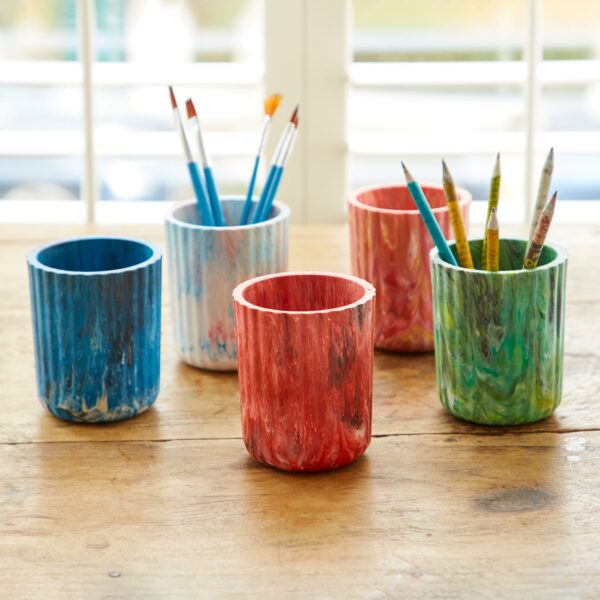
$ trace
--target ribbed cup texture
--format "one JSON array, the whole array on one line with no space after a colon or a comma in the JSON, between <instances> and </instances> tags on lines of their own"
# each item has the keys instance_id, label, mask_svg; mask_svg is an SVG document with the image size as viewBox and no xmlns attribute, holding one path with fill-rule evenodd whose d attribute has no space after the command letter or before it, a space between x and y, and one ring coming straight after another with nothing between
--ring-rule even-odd
<instances>
[{"instance_id":1,"label":"ribbed cup texture","mask_svg":"<svg viewBox=\"0 0 600 600\"><path fill-rule=\"evenodd\" d=\"M373 364L373 317L374 289L369 283L350 276L316 273L292 273L268 276L243 283L234 290L239 356L239 375L243 438L248 452L260 462L285 470L312 471L337 468L356 459L364 453L370 442Z\"/></svg>"},{"instance_id":2,"label":"ribbed cup texture","mask_svg":"<svg viewBox=\"0 0 600 600\"><path fill-rule=\"evenodd\" d=\"M472 422L493 425L512 425L534 422L552 414L560 402L562 387L565 289L567 257L563 249L546 244L537 269L521 270L526 240L500 240L500 272L493 272L458 269L441 260L434 249L431 259L435 326L435 355L438 388L441 402L451 414ZM479 269L482 241L470 241L475 266Z\"/></svg>"},{"instance_id":3,"label":"ribbed cup texture","mask_svg":"<svg viewBox=\"0 0 600 600\"><path fill-rule=\"evenodd\" d=\"M177 205L167 216L166 223L170 285L175 347L180 358L190 365L210 370L235 370L237 366L237 350L232 292L236 285L245 280L257 276L286 270L288 257L288 229L289 209L283 205L275 203L270 221L242 227L207 227L198 225L198 216L195 200ZM244 203L243 199L223 199L222 203L226 222L234 225L239 223Z\"/></svg>"},{"instance_id":4,"label":"ribbed cup texture","mask_svg":"<svg viewBox=\"0 0 600 600\"><path fill-rule=\"evenodd\" d=\"M161 254L157 248L140 241L117 238L81 238L57 243L29 253L28 262L38 390L41 400L53 414L65 420L87 422L115 421L131 417L151 406L159 393L161 304Z\"/></svg>"},{"instance_id":5,"label":"ribbed cup texture","mask_svg":"<svg viewBox=\"0 0 600 600\"><path fill-rule=\"evenodd\" d=\"M377 291L377 300L375 308L375 346L382 349L403 352L432 351L434 346L429 253L435 245L405 185L384 186L364 188L351 194L348 204L352 273L372 283ZM423 185L422 188L446 239L453 239L453 234L449 214L442 187ZM458 189L461 211L466 232L468 231L471 196L466 190Z\"/></svg>"}]
</instances>

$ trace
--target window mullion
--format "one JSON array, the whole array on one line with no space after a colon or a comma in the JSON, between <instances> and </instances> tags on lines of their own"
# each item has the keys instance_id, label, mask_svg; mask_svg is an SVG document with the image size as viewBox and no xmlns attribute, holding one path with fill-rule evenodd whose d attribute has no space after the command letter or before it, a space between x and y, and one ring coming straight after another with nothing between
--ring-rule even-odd
<instances>
[{"instance_id":1,"label":"window mullion","mask_svg":"<svg viewBox=\"0 0 600 600\"><path fill-rule=\"evenodd\" d=\"M530 222L535 201L536 189L535 165L536 159L536 145L538 121L537 115L540 109L540 85L538 75L538 69L542 56L542 48L541 23L542 17L540 0L528 0L525 52L526 70L525 93L525 162L524 185L524 200L525 210L523 215L526 223Z\"/></svg>"},{"instance_id":2,"label":"window mullion","mask_svg":"<svg viewBox=\"0 0 600 600\"><path fill-rule=\"evenodd\" d=\"M78 0L77 24L79 36L79 54L82 71L83 117L84 149L84 172L82 186L82 195L86 210L86 220L90 223L95 222L97 193L96 162L94 140L94 115L93 80L94 46L95 14L94 0Z\"/></svg>"}]
</instances>

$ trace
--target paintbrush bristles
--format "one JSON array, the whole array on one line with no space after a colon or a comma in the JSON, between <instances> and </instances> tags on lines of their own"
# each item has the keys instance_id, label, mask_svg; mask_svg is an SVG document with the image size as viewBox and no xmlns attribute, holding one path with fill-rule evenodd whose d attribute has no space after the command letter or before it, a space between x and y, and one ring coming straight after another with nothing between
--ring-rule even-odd
<instances>
[{"instance_id":1,"label":"paintbrush bristles","mask_svg":"<svg viewBox=\"0 0 600 600\"><path fill-rule=\"evenodd\" d=\"M198 116L197 115L192 99L188 99L186 102L186 107L187 115L188 119L189 119L193 118Z\"/></svg>"},{"instance_id":2,"label":"paintbrush bristles","mask_svg":"<svg viewBox=\"0 0 600 600\"><path fill-rule=\"evenodd\" d=\"M274 115L278 108L282 100L282 96L279 94L272 94L265 99L264 104L264 112L266 116L270 118Z\"/></svg>"},{"instance_id":3,"label":"paintbrush bristles","mask_svg":"<svg viewBox=\"0 0 600 600\"><path fill-rule=\"evenodd\" d=\"M177 107L177 103L172 86L169 86L169 91L172 109L176 109Z\"/></svg>"},{"instance_id":4,"label":"paintbrush bristles","mask_svg":"<svg viewBox=\"0 0 600 600\"><path fill-rule=\"evenodd\" d=\"M296 128L298 125L298 114L299 106L297 105L294 110L290 119L290 121Z\"/></svg>"}]
</instances>

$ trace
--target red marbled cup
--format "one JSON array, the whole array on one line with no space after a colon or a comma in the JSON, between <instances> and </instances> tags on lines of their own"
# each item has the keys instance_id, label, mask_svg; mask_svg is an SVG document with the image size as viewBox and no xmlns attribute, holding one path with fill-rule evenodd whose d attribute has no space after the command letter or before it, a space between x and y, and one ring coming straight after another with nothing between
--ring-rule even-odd
<instances>
[{"instance_id":1,"label":"red marbled cup","mask_svg":"<svg viewBox=\"0 0 600 600\"><path fill-rule=\"evenodd\" d=\"M348 206L352 270L354 274L372 283L378 292L375 310L375 346L381 349L404 352L432 351L434 346L429 252L435 246L405 184L361 188L349 196ZM451 240L453 236L449 213L442 186L424 185L422 189L446 238ZM468 234L471 193L458 187L457 191L465 228Z\"/></svg>"},{"instance_id":2,"label":"red marbled cup","mask_svg":"<svg viewBox=\"0 0 600 600\"><path fill-rule=\"evenodd\" d=\"M233 293L236 323L243 437L248 452L260 462L288 471L316 471L336 468L354 461L364 453L370 443L371 425L373 350L373 311L375 291L372 285L356 277L333 273L301 272L267 275L249 280L237 286Z\"/></svg>"}]
</instances>

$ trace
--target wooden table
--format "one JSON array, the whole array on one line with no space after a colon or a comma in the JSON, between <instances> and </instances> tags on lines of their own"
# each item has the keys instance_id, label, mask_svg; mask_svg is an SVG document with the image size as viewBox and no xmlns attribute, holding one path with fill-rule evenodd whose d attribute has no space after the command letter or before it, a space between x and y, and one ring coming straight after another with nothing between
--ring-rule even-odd
<instances>
[{"instance_id":1,"label":"wooden table","mask_svg":"<svg viewBox=\"0 0 600 600\"><path fill-rule=\"evenodd\" d=\"M250 460L241 441L236 375L201 372L178 362L172 347L168 289L164 297L162 390L155 407L132 421L102 426L67 424L51 416L36 399L25 252L45 241L74 234L107 233L143 236L163 244L162 228L4 227L0 228L0 566L0 596L8 598L176 598L189 597L300 598L600 597L600 318L600 227L554 227L552 238L570 249L563 403L553 417L534 425L508 429L473 426L453 419L443 411L436 395L433 354L408 356L377 352L375 362L373 441L365 457L340 471L309 475L293 475L266 468ZM348 267L346 230L342 227L295 228L291 241L291 268L346 271Z\"/></svg>"}]
</instances>

